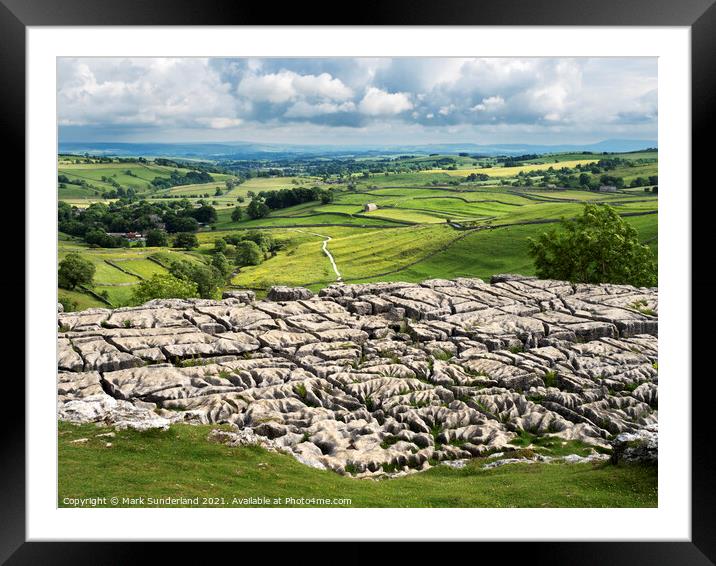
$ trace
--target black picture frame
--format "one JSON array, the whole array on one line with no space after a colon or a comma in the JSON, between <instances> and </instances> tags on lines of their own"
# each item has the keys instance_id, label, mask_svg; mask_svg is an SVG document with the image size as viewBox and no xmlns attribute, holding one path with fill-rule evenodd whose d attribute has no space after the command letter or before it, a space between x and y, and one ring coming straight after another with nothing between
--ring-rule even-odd
<instances>
[{"instance_id":1,"label":"black picture frame","mask_svg":"<svg viewBox=\"0 0 716 566\"><path fill-rule=\"evenodd\" d=\"M546 25L590 26L685 26L691 28L692 68L692 157L693 185L706 190L709 181L710 149L716 103L716 0L514 0L488 1L365 0L341 13L339 3L301 3L274 5L262 3L178 0L0 0L0 122L5 140L4 159L25 163L25 39L27 26L166 25L481 25L541 26ZM692 322L692 374L691 379L692 401L692 536L690 542L484 543L475 558L486 559L485 550L515 562L589 564L713 564L716 559L716 497L712 475L714 448L709 434L712 399L707 389L712 372L698 372L694 354L709 351L708 332L699 332ZM0 560L9 564L123 564L137 559L170 560L175 553L182 561L206 559L205 550L187 545L129 543L25 542L25 426L24 403L14 400L15 416L4 411L0 497ZM692 259L714 257L706 252L709 242L709 194L703 194L692 208ZM335 551L352 562L371 557L387 559L384 549L378 556L366 548L331 551L322 546L320 551L303 549L315 562L323 557L335 561ZM692 273L691 297L706 297L713 286L710 278ZM423 556L422 544L400 549L400 561L410 561ZM271 558L278 558L286 550L286 545L271 545ZM24 186L24 168L16 167L15 186ZM524 524L513 531L518 536L530 536ZM256 552L254 548L243 547L244 560ZM452 547L450 554L465 547ZM699 238L697 227L705 226Z\"/></svg>"}]
</instances>

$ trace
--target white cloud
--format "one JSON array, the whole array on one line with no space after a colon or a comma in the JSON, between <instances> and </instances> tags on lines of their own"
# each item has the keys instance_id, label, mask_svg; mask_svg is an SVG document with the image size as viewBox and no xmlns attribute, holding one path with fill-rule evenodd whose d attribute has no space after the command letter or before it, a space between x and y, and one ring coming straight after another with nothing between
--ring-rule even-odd
<instances>
[{"instance_id":1,"label":"white cloud","mask_svg":"<svg viewBox=\"0 0 716 566\"><path fill-rule=\"evenodd\" d=\"M304 101L298 101L289 108L284 114L285 117L294 118L305 118L342 112L348 112L355 111L357 106L352 102L346 102L338 104L334 103L326 102L315 104L310 104Z\"/></svg>"},{"instance_id":2,"label":"white cloud","mask_svg":"<svg viewBox=\"0 0 716 566\"><path fill-rule=\"evenodd\" d=\"M481 103L476 105L471 108L471 111L476 112L488 112L488 113L497 111L501 109L505 106L505 100L501 96L495 95L497 96L492 96L482 99Z\"/></svg>"},{"instance_id":3,"label":"white cloud","mask_svg":"<svg viewBox=\"0 0 716 566\"><path fill-rule=\"evenodd\" d=\"M236 118L217 117L215 118L201 118L197 120L198 123L206 126L212 129L223 129L235 127L243 123L243 120Z\"/></svg>"},{"instance_id":4,"label":"white cloud","mask_svg":"<svg viewBox=\"0 0 716 566\"><path fill-rule=\"evenodd\" d=\"M389 93L374 87L370 87L361 101L358 106L361 113L371 116L377 116L394 115L412 109L413 107L408 94L401 92L393 93Z\"/></svg>"},{"instance_id":5,"label":"white cloud","mask_svg":"<svg viewBox=\"0 0 716 566\"><path fill-rule=\"evenodd\" d=\"M345 100L350 98L353 94L350 88L346 86L343 82L327 73L322 73L318 75L303 75L290 71L285 70L280 72L261 75L250 74L242 79L237 88L238 94L259 101L265 101L275 103L283 103L291 101L299 97L318 97L331 100Z\"/></svg>"},{"instance_id":6,"label":"white cloud","mask_svg":"<svg viewBox=\"0 0 716 566\"><path fill-rule=\"evenodd\" d=\"M62 59L59 65L58 80L58 117L60 125L120 125L153 126L196 125L214 128L237 120L234 97L230 93L230 85L222 81L218 74L211 69L206 59L96 59L72 60Z\"/></svg>"},{"instance_id":7,"label":"white cloud","mask_svg":"<svg viewBox=\"0 0 716 566\"><path fill-rule=\"evenodd\" d=\"M174 139L167 132L190 132L184 139L196 139L206 129L205 138L242 139L250 133L273 132L309 139L309 123L321 127L322 137L328 131L361 133L390 124L392 134L410 141L419 131L426 141L450 131L458 132L469 141L486 134L505 135L514 131L514 141L524 142L564 131L579 136L655 138L657 129L657 67L655 58L593 59L555 58L323 58L245 59L160 58L62 59L58 61L58 115L60 125L73 127L73 132L108 132L107 137L123 132L161 139Z\"/></svg>"}]
</instances>

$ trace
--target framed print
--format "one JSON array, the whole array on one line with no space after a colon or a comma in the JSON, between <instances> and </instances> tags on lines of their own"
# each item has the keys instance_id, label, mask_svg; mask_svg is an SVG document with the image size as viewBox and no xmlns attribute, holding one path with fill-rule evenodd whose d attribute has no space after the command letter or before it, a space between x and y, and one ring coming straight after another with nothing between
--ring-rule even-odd
<instances>
[{"instance_id":1,"label":"framed print","mask_svg":"<svg viewBox=\"0 0 716 566\"><path fill-rule=\"evenodd\" d=\"M710 563L714 556L707 385L693 363L708 333L692 327L692 301L706 296L703 280L690 275L700 238L693 238L692 201L692 185L705 186L713 82L714 8L709 1L685 3L530 3L530 7L390 4L350 22L316 23L305 15L252 6L249 15L210 3L135 6L3 2L3 112L16 186L24 185L27 233L25 405L8 423L3 557L12 563L126 561L141 542L210 541L487 541L531 559L594 563Z\"/></svg>"}]
</instances>

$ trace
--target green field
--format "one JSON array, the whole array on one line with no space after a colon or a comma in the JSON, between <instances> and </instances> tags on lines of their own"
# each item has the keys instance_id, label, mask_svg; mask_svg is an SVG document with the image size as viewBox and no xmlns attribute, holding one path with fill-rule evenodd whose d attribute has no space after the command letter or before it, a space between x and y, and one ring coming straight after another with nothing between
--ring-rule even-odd
<instances>
[{"instance_id":1,"label":"green field","mask_svg":"<svg viewBox=\"0 0 716 566\"><path fill-rule=\"evenodd\" d=\"M264 291L273 284L305 285L315 289L336 282L336 275L322 247L324 238L330 237L327 247L333 255L344 282L399 280L414 282L429 278L467 276L487 278L498 272L534 273L534 266L528 254L528 238L535 237L562 218L579 216L585 202L609 203L638 230L642 241L658 252L658 195L636 188L607 193L571 188L565 190L534 186L513 187L510 183L520 171L545 171L615 157L630 162L608 172L623 177L627 183L633 178L657 175L658 167L656 151L601 155L572 153L543 155L518 167L502 167L495 159L460 156L418 156L398 161L401 166L423 167L417 171L327 177L308 174L251 177L218 197L213 195L216 188L225 189L226 174L213 174L214 182L197 185L184 185L146 194L159 202L167 197L197 200L207 193L217 212L217 222L199 231L200 248L190 253L181 250L163 251L182 259L210 258L215 238L258 229L266 231L282 242L282 249L259 265L238 269L229 284ZM127 305L134 284L165 269L148 258L161 250L137 248L113 250L90 248L74 239L64 239L59 246L60 260L68 251L79 251L96 265L95 292L105 291L112 306ZM249 204L248 193L311 186L332 190L332 202L306 202L292 207L274 210L266 217L251 220L245 212L240 222L231 221L231 213L239 197L244 197L243 208ZM145 187L154 176L167 175L170 167L147 164L105 163L73 164L61 159L59 171L101 182L103 175ZM472 171L482 171L501 180L469 184L460 179ZM447 157L453 158L459 169L448 171L430 169L432 163ZM73 203L91 202L90 196L75 195L71 198L61 192L59 197ZM96 306L97 299L86 294L78 307ZM364 212L364 204L377 204L377 210ZM135 176L123 174L130 167Z\"/></svg>"},{"instance_id":2,"label":"green field","mask_svg":"<svg viewBox=\"0 0 716 566\"><path fill-rule=\"evenodd\" d=\"M212 182L155 189L150 180L188 171L150 163L74 163L72 158L60 158L59 171L71 180L84 179L94 187L69 184L59 191L59 198L81 209L93 202L115 202L98 194L115 188L114 182L133 188L159 211L204 199L216 209L217 221L199 228L197 249L129 247L108 249L88 246L81 238L59 234L58 259L77 251L95 266L94 283L88 288L58 289L59 300L77 310L131 305L133 291L141 281L166 272L172 261L210 262L217 239L260 231L270 234L277 245L255 266L236 267L226 286L253 289L261 298L272 285L306 286L315 291L338 280L324 247L331 253L344 283L389 281L417 282L437 278L476 277L488 280L495 273L536 273L528 242L563 219L580 215L585 203L610 203L638 233L640 240L658 254L658 195L638 187L607 194L578 188L561 189L551 186L556 175L540 172L610 158L601 154L549 154L505 168L496 159L465 156L417 156L387 162L397 170L355 174L356 161L348 160L340 172L312 174L295 164L284 173L267 176L276 163L252 163L250 175L227 192L228 173L212 173ZM216 506L243 506L233 497L296 497L329 499L344 507L657 507L657 467L595 463L566 464L560 463L511 464L493 469L482 468L488 458L474 458L462 469L439 465L420 473L392 479L361 480L311 468L288 456L254 447L231 447L207 441L210 426L174 425L167 431L116 431L113 438L98 436L107 430L94 425L77 426L61 422L58 426L58 506L70 506L66 498L107 497L213 497ZM315 186L331 193L315 192L316 201L273 210L263 218L248 218L249 193ZM608 174L622 176L627 187L632 179L659 174L654 151L615 155L626 160ZM575 441L562 442L546 437L526 448L515 445L514 456L589 454L592 449ZM485 172L491 180L467 182L464 178L472 172ZM234 206L244 207L243 219L235 223L231 217ZM518 173L537 171L529 187ZM439 169L447 157L454 159L456 170ZM225 254L235 264L236 249L229 244ZM376 204L377 210L365 211L366 204ZM67 232L77 233L69 222Z\"/></svg>"},{"instance_id":3,"label":"green field","mask_svg":"<svg viewBox=\"0 0 716 566\"><path fill-rule=\"evenodd\" d=\"M219 173L211 173L214 183L175 186L164 190L157 189L150 182L156 178L169 178L172 172L184 175L191 169L157 164L153 162L142 163L136 162L126 163L74 163L72 159L61 156L58 160L58 174L66 177L70 182L58 187L58 198L72 203L84 200L107 202L108 199L102 198L102 193L116 189L115 183L124 189L134 189L137 194L152 198L173 197L188 197L194 195L198 198L205 198L204 194L208 193L212 199L217 187L225 190L225 182L231 175ZM237 194L231 198L224 198L226 207L235 202Z\"/></svg>"},{"instance_id":4,"label":"green field","mask_svg":"<svg viewBox=\"0 0 716 566\"><path fill-rule=\"evenodd\" d=\"M484 458L472 459L462 470L439 465L425 472L394 479L374 481L344 477L333 472L316 470L301 464L289 456L270 452L258 447L230 447L206 441L211 426L174 425L167 431L116 431L113 438L98 437L108 429L94 425L76 425L60 422L58 426L58 506L67 508L66 498L101 497L200 497L199 506L245 507L234 497L297 497L336 500L336 506L353 507L654 507L658 505L656 467L596 463L576 464L515 464L483 470ZM571 444L555 453L555 448L544 448L546 454L585 453L586 448ZM203 497L217 498L212 505L200 502Z\"/></svg>"},{"instance_id":5,"label":"green field","mask_svg":"<svg viewBox=\"0 0 716 566\"><path fill-rule=\"evenodd\" d=\"M58 256L61 261L68 253L77 252L94 264L95 268L93 291L99 294L106 292L106 303L78 288L72 291L58 289L60 299L65 298L77 303L77 310L95 307L116 307L129 305L134 285L155 274L169 272L159 263L167 265L173 260L181 260L196 261L196 255L189 252L164 248L120 248L114 249L92 248L81 242L74 240L63 239L58 242ZM152 261L149 257L158 259L160 263Z\"/></svg>"},{"instance_id":6,"label":"green field","mask_svg":"<svg viewBox=\"0 0 716 566\"><path fill-rule=\"evenodd\" d=\"M550 163L539 163L513 167L469 168L460 168L456 170L449 170L444 172L451 176L465 176L473 173L480 174L486 174L492 177L513 177L522 172L540 171L549 169L551 167L556 169L564 167L572 168L577 165L581 165L593 163L598 159L575 159L573 160L561 160ZM436 173L442 170L428 170L424 173Z\"/></svg>"}]
</instances>

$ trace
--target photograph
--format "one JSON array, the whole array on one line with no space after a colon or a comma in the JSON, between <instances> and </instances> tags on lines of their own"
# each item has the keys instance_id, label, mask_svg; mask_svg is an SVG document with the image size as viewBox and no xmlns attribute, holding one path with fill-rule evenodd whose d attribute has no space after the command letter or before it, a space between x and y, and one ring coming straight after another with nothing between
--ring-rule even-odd
<instances>
[{"instance_id":1,"label":"photograph","mask_svg":"<svg viewBox=\"0 0 716 566\"><path fill-rule=\"evenodd\" d=\"M60 57L56 58L57 412L57 506L61 508L251 507L446 508L658 508L658 469L658 227L659 122L658 57L292 57L282 57Z\"/></svg>"}]
</instances>

